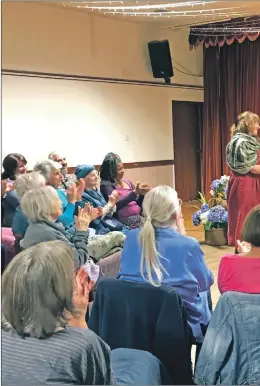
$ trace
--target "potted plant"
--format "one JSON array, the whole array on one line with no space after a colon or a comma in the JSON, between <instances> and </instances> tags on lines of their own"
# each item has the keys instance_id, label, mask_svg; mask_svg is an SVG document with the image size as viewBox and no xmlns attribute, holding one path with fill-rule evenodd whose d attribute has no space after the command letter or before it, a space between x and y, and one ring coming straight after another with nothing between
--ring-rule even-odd
<instances>
[{"instance_id":1,"label":"potted plant","mask_svg":"<svg viewBox=\"0 0 260 386\"><path fill-rule=\"evenodd\" d=\"M220 246L227 245L227 230L228 216L226 199L226 195L229 177L223 176L218 180L214 180L211 185L211 191L210 191L212 198L207 202L204 194L200 193L200 200L202 204L200 209L193 214L192 218L194 226L199 226L201 223L204 227L205 233L205 240L206 244L213 246Z\"/></svg>"}]
</instances>

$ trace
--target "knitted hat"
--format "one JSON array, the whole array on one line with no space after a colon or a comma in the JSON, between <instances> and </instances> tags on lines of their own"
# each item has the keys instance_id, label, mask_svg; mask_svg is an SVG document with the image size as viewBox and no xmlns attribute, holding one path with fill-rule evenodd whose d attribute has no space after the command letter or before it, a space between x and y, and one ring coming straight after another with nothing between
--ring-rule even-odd
<instances>
[{"instance_id":1,"label":"knitted hat","mask_svg":"<svg viewBox=\"0 0 260 386\"><path fill-rule=\"evenodd\" d=\"M90 173L95 170L94 166L92 165L79 165L76 167L75 174L78 180L82 178L84 178Z\"/></svg>"}]
</instances>

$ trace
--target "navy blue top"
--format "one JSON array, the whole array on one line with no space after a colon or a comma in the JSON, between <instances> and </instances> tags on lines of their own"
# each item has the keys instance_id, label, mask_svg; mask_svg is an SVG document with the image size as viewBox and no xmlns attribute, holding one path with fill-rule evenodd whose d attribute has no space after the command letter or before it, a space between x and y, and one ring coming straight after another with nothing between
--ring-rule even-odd
<instances>
[{"instance_id":1,"label":"navy blue top","mask_svg":"<svg viewBox=\"0 0 260 386\"><path fill-rule=\"evenodd\" d=\"M193 238L182 235L169 226L168 228L156 228L156 240L158 244L158 251L161 256L160 261L162 266L167 273L163 272L163 277L162 284L168 285L175 288L182 297L187 310L188 320L194 335L198 340L202 339L202 334L200 324L208 325L211 315L208 304L207 293L214 281L213 275L206 265L203 253L198 242ZM140 229L135 229L128 232L121 257L121 264L119 277L123 280L141 282L145 281L141 274L140 266L141 256L141 246L139 240ZM147 278L145 267L143 275Z\"/></svg>"}]
</instances>

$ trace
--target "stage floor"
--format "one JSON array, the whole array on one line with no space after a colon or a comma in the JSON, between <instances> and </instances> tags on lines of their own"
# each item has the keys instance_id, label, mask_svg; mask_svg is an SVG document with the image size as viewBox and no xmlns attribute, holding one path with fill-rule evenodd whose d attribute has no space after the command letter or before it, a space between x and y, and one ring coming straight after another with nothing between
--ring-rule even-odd
<instances>
[{"instance_id":1,"label":"stage floor","mask_svg":"<svg viewBox=\"0 0 260 386\"><path fill-rule=\"evenodd\" d=\"M194 227L192 221L192 214L197 210L196 206L200 206L200 201L192 201L194 202L183 203L183 212L187 233L188 235L196 238L200 241L202 250L203 250L207 264L211 271L213 272L215 281L211 289L212 295L213 306L215 306L217 302L220 295L217 285L217 278L219 263L222 256L226 253L232 253L234 250L234 248L226 246L227 247L212 247L205 244L204 231L204 226Z\"/></svg>"}]
</instances>

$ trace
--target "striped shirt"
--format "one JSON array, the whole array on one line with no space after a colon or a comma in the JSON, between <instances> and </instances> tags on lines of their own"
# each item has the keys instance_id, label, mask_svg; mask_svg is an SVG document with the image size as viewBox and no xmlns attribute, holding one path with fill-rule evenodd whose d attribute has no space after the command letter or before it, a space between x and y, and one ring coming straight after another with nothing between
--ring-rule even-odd
<instances>
[{"instance_id":1,"label":"striped shirt","mask_svg":"<svg viewBox=\"0 0 260 386\"><path fill-rule=\"evenodd\" d=\"M95 333L88 329L73 328L69 327L55 333L47 339L40 339L29 337L24 338L20 336L14 331L6 331L2 330L2 386L57 384L100 385L110 385L115 383L112 373L110 361L110 347L98 337Z\"/></svg>"}]
</instances>

